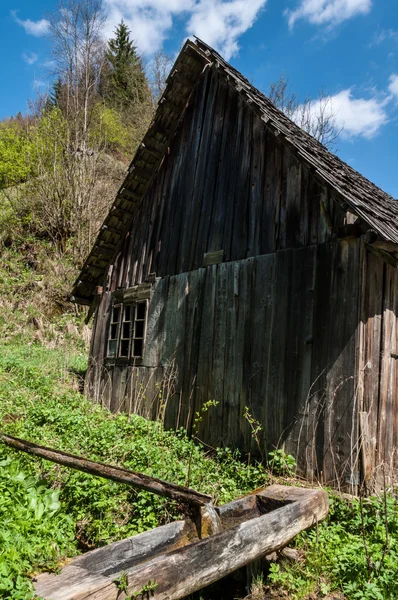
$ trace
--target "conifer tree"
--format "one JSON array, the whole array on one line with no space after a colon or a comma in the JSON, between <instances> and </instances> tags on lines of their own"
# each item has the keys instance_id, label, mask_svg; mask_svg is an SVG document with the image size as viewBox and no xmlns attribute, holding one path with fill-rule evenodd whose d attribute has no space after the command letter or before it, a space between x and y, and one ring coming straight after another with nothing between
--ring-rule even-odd
<instances>
[{"instance_id":1,"label":"conifer tree","mask_svg":"<svg viewBox=\"0 0 398 600\"><path fill-rule=\"evenodd\" d=\"M109 40L106 55L108 64L104 71L102 86L102 91L105 101L113 108L120 110L127 109L134 105L145 103L149 100L150 93L146 77L142 66L142 62L136 47L130 37L130 31L124 22L123 19L116 29L115 34L115 38Z\"/></svg>"}]
</instances>

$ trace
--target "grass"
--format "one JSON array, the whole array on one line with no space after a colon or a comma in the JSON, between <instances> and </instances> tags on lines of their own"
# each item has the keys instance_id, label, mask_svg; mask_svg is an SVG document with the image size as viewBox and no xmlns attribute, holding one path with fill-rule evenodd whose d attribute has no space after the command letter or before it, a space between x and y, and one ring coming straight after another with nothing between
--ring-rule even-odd
<instances>
[{"instance_id":1,"label":"grass","mask_svg":"<svg viewBox=\"0 0 398 600\"><path fill-rule=\"evenodd\" d=\"M222 504L272 480L262 465L246 465L230 450L218 450L210 455L187 438L184 431L166 432L160 423L153 423L137 416L113 415L99 406L94 406L81 395L81 376L86 369L88 333L79 315L64 312L59 271L51 281L52 268L51 257L46 260L46 247L31 246L5 251L0 266L0 415L0 431L105 462L116 464L185 485L189 474L189 486L211 495ZM71 557L79 553L146 530L184 516L176 503L118 484L65 468L12 450L0 443L0 597L25 600L32 598L32 577L42 571L56 571ZM330 493L331 509L329 517L316 528L298 535L293 544L299 549L300 561L281 559L269 566L266 579L256 580L249 600L288 598L294 600L312 600L320 598L356 600L396 600L398 596L398 507L395 491L379 497L349 500ZM270 458L275 470L291 474L294 462L280 450L276 450ZM259 425L245 410L254 435ZM207 414L204 410L197 418L206 420ZM36 267L43 260L46 270ZM284 483L298 484L292 478Z\"/></svg>"},{"instance_id":2,"label":"grass","mask_svg":"<svg viewBox=\"0 0 398 600\"><path fill-rule=\"evenodd\" d=\"M1 429L5 432L49 446L83 455L92 459L116 464L185 485L190 463L190 485L224 503L265 483L267 477L264 468L255 465L245 466L232 451L220 450L211 457L187 438L184 431L174 433L163 429L161 423L150 422L138 416L113 415L99 406L94 406L78 393L79 383L76 373L84 370L87 355L82 351L66 352L65 347L48 349L41 344L28 344L14 341L0 346L0 413ZM3 542L0 558L0 596L14 598L29 598L32 590L29 577L36 572L55 568L67 558L85 550L136 534L182 516L180 507L173 502L114 482L104 480L15 452L4 446L0 446L0 489L8 500L0 506L0 538Z\"/></svg>"}]
</instances>

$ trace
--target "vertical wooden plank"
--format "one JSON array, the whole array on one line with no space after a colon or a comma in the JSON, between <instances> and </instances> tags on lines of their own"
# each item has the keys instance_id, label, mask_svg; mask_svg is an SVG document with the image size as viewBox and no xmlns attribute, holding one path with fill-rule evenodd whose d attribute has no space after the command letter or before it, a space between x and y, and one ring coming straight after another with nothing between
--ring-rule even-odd
<instances>
[{"instance_id":1,"label":"vertical wooden plank","mask_svg":"<svg viewBox=\"0 0 398 600\"><path fill-rule=\"evenodd\" d=\"M120 399L122 388L122 377L123 367L118 366L114 365L111 372L112 383L112 387L110 399L110 407L111 412L115 412L115 413L119 410L120 404Z\"/></svg>"},{"instance_id":2,"label":"vertical wooden plank","mask_svg":"<svg viewBox=\"0 0 398 600\"><path fill-rule=\"evenodd\" d=\"M189 292L188 274L184 273L170 278L166 312L166 332L164 346L164 353L162 359L162 366L170 371L173 370L176 374L175 394L169 398L167 407L165 424L167 428L175 428L181 400L182 404L183 415L188 409L187 404L187 399L181 397L181 389L185 365L184 344L184 327L185 321L186 299Z\"/></svg>"},{"instance_id":3,"label":"vertical wooden plank","mask_svg":"<svg viewBox=\"0 0 398 600\"><path fill-rule=\"evenodd\" d=\"M353 240L334 243L334 260L332 274L331 300L328 326L330 330L327 366L328 364L324 444L324 476L326 481L333 485L348 486L351 492L355 491L359 476L358 437L358 377L356 371L357 359L356 355L359 318L359 302L361 265L360 260L360 240Z\"/></svg>"},{"instance_id":4,"label":"vertical wooden plank","mask_svg":"<svg viewBox=\"0 0 398 600\"><path fill-rule=\"evenodd\" d=\"M369 443L369 457L370 465L369 469L372 473L377 461L377 432L379 416L379 399L382 327L383 319L383 309L384 265L383 261L364 249L363 262L362 310L363 338L362 383L363 387L361 411L365 412L367 416ZM364 474L368 479L370 473Z\"/></svg>"},{"instance_id":5,"label":"vertical wooden plank","mask_svg":"<svg viewBox=\"0 0 398 600\"><path fill-rule=\"evenodd\" d=\"M308 184L308 190L306 202L307 204L308 219L309 225L308 227L309 231L308 237L310 246L318 243L318 233L320 218L320 202L322 190L320 185L311 174Z\"/></svg>"},{"instance_id":6,"label":"vertical wooden plank","mask_svg":"<svg viewBox=\"0 0 398 600\"><path fill-rule=\"evenodd\" d=\"M193 241L192 236L192 227L195 226L195 219L197 218L198 198L195 193L196 186L198 185L197 176L197 171L200 163L199 159L202 140L202 132L207 104L209 80L211 80L211 76L208 69L204 74L202 84L197 88L196 97L193 107L193 113L191 119L191 128L189 134L189 147L185 161L185 183L182 201L185 203L185 217L182 226L181 234L180 257L180 268L181 272L187 271L192 268L191 260L192 260L191 246Z\"/></svg>"},{"instance_id":7,"label":"vertical wooden plank","mask_svg":"<svg viewBox=\"0 0 398 600\"><path fill-rule=\"evenodd\" d=\"M102 296L98 307L96 311L90 347L90 354L88 368L85 380L85 394L91 399L96 402L100 402L101 388L101 374L107 349L107 324L110 312L111 292L105 292Z\"/></svg>"},{"instance_id":8,"label":"vertical wooden plank","mask_svg":"<svg viewBox=\"0 0 398 600\"><path fill-rule=\"evenodd\" d=\"M289 342L288 317L289 313L292 276L293 255L292 250L278 251L275 256L275 272L274 307L270 353L270 362L268 374L268 383L267 396L273 399L273 410L268 413L267 431L269 432L269 443L274 447L279 447L283 439L288 398L288 391L286 374L287 362L287 349Z\"/></svg>"},{"instance_id":9,"label":"vertical wooden plank","mask_svg":"<svg viewBox=\"0 0 398 600\"><path fill-rule=\"evenodd\" d=\"M161 274L175 274L179 272L180 246L180 235L175 235L176 232L181 232L181 228L183 223L185 210L185 200L183 191L184 187L184 172L186 167L185 160L187 153L187 144L184 127L188 127L189 122L185 119L177 136L174 142L172 152L174 156L173 163L173 171L168 191L168 209L163 234L164 247Z\"/></svg>"},{"instance_id":10,"label":"vertical wooden plank","mask_svg":"<svg viewBox=\"0 0 398 600\"><path fill-rule=\"evenodd\" d=\"M211 208L211 204L212 198L209 189L214 183L211 178L214 173L215 164L220 158L214 151L219 147L220 140L218 135L213 138L214 121L217 110L217 95L219 88L219 74L213 70L211 74L211 81L209 84L208 94L201 135L200 146L196 172L194 192L194 203L196 210L194 214L193 220L190 225L191 229L190 237L191 241L190 248L190 268L200 268L203 264L203 256L207 242L207 224L208 212Z\"/></svg>"},{"instance_id":11,"label":"vertical wooden plank","mask_svg":"<svg viewBox=\"0 0 398 600\"><path fill-rule=\"evenodd\" d=\"M319 185L319 194L320 192L319 202L320 216L318 226L318 243L323 243L331 239L333 234L333 222L331 214L330 205L333 201L330 197L330 195L326 187Z\"/></svg>"},{"instance_id":12,"label":"vertical wooden plank","mask_svg":"<svg viewBox=\"0 0 398 600\"><path fill-rule=\"evenodd\" d=\"M241 374L241 383L239 395L239 421L241 424L242 435L243 439L241 447L246 452L254 451L259 452L252 437L250 428L248 423L243 417L246 406L254 418L259 420L260 414L252 398L252 348L251 325L253 314L252 310L253 306L253 294L255 287L255 259L251 257L241 263L239 283L238 310L238 328L239 336L238 341L240 348L241 363L240 368Z\"/></svg>"},{"instance_id":13,"label":"vertical wooden plank","mask_svg":"<svg viewBox=\"0 0 398 600\"><path fill-rule=\"evenodd\" d=\"M306 168L302 163L301 168L301 200L300 220L299 225L301 245L306 246L310 245L309 232L309 219L310 203L308 198L309 182L311 176L307 167Z\"/></svg>"},{"instance_id":14,"label":"vertical wooden plank","mask_svg":"<svg viewBox=\"0 0 398 600\"><path fill-rule=\"evenodd\" d=\"M230 107L230 121L229 126L224 130L227 137L226 144L228 151L228 158L224 162L224 168L222 176L225 180L225 196L224 200L225 204L225 214L223 226L222 243L222 248L225 252L225 261L232 261L235 241L234 236L234 213L235 203L242 202L237 193L237 187L240 174L239 162L240 160L240 149L243 132L244 112L246 108L241 99L235 92L235 90L229 90L228 102Z\"/></svg>"},{"instance_id":15,"label":"vertical wooden plank","mask_svg":"<svg viewBox=\"0 0 398 600\"><path fill-rule=\"evenodd\" d=\"M301 474L305 473L306 444L305 433L306 421L308 414L308 401L310 397L313 332L314 293L316 269L316 246L306 248L296 249L293 254L292 284L288 325L289 336L288 341L286 375L288 386L288 402L285 421L286 451L294 455Z\"/></svg>"},{"instance_id":16,"label":"vertical wooden plank","mask_svg":"<svg viewBox=\"0 0 398 600\"><path fill-rule=\"evenodd\" d=\"M224 358L224 400L223 415L224 443L229 446L239 446L242 441L241 420L239 395L242 384L242 366L240 358L241 356L241 336L238 325L238 315L239 303L242 301L240 297L240 279L241 261L227 263L227 279L228 301L226 305L226 332Z\"/></svg>"},{"instance_id":17,"label":"vertical wooden plank","mask_svg":"<svg viewBox=\"0 0 398 600\"><path fill-rule=\"evenodd\" d=\"M248 207L249 216L248 221L249 229L246 256L256 256L261 253L260 244L260 239L262 232L262 216L264 197L264 165L266 158L266 137L264 123L255 115L253 115L252 122L252 147L250 169L250 181Z\"/></svg>"},{"instance_id":18,"label":"vertical wooden plank","mask_svg":"<svg viewBox=\"0 0 398 600\"><path fill-rule=\"evenodd\" d=\"M270 429L271 415L276 408L274 398L270 390L270 382L269 377L274 346L273 337L277 335L277 326L274 320L276 294L275 290L276 280L275 268L276 258L274 253L255 258L254 288L253 295L253 309L250 329L252 342L250 392L251 396L251 407L256 417L263 426L261 437L261 453L274 449L271 442L274 436Z\"/></svg>"},{"instance_id":19,"label":"vertical wooden plank","mask_svg":"<svg viewBox=\"0 0 398 600\"><path fill-rule=\"evenodd\" d=\"M384 476L386 477L387 484L391 484L394 478L394 464L397 459L395 455L397 451L395 444L397 433L395 429L397 418L397 371L396 361L397 351L397 282L394 268L390 265L385 265L385 271L383 301L383 315L381 353L380 386L378 432L378 448L379 476L382 485Z\"/></svg>"},{"instance_id":20,"label":"vertical wooden plank","mask_svg":"<svg viewBox=\"0 0 398 600\"><path fill-rule=\"evenodd\" d=\"M108 367L104 366L101 372L100 390L99 397L99 402L101 406L110 410L111 406L111 402L113 385L113 368Z\"/></svg>"},{"instance_id":21,"label":"vertical wooden plank","mask_svg":"<svg viewBox=\"0 0 398 600\"><path fill-rule=\"evenodd\" d=\"M235 190L233 196L234 200L233 225L231 251L231 260L238 260L247 256L248 237L248 201L249 197L250 181L249 177L250 173L250 164L251 154L252 116L245 105L241 107L242 113L242 131L241 140L239 151L239 159L235 164L231 165L231 169L237 169L238 173Z\"/></svg>"},{"instance_id":22,"label":"vertical wooden plank","mask_svg":"<svg viewBox=\"0 0 398 600\"><path fill-rule=\"evenodd\" d=\"M329 318L331 307L332 274L334 261L334 246L330 244L324 244L316 248L316 268L314 292L314 301L311 368L311 385L306 399L305 418L305 424L301 431L301 439L300 444L304 443L305 467L303 474L311 481L323 481L324 424L324 418L326 399L326 378L328 366L328 355L329 337L331 333L329 325Z\"/></svg>"},{"instance_id":23,"label":"vertical wooden plank","mask_svg":"<svg viewBox=\"0 0 398 600\"><path fill-rule=\"evenodd\" d=\"M215 160L216 166L216 170L214 174L214 189L212 193L213 199L209 214L210 219L208 237L206 249L210 252L225 249L223 237L224 226L230 203L231 204L228 191L231 174L231 164L230 160L231 148L231 132L235 127L234 117L235 105L231 96L233 92L227 82L223 82L222 93L220 100L222 111L221 115L219 110L216 117L219 122L217 128L219 131L220 145L218 155ZM213 135L217 135L215 131Z\"/></svg>"},{"instance_id":24,"label":"vertical wooden plank","mask_svg":"<svg viewBox=\"0 0 398 600\"><path fill-rule=\"evenodd\" d=\"M184 335L184 370L179 374L181 385L181 401L184 405L184 411L180 405L178 412L177 417L176 427L186 426L187 421L190 422L195 405L200 337L201 321L204 299L204 287L205 273L206 269L202 268L191 272L188 275L189 292L186 298Z\"/></svg>"},{"instance_id":25,"label":"vertical wooden plank","mask_svg":"<svg viewBox=\"0 0 398 600\"><path fill-rule=\"evenodd\" d=\"M200 410L204 403L213 399L212 395L213 387L213 374L212 369L214 338L216 297L217 264L204 269L204 290L199 333L199 346L197 372L195 395L195 401L192 407L187 424L187 428L191 428L195 412ZM203 429L199 432L202 436Z\"/></svg>"},{"instance_id":26,"label":"vertical wooden plank","mask_svg":"<svg viewBox=\"0 0 398 600\"><path fill-rule=\"evenodd\" d=\"M143 361L144 366L151 367L158 367L161 363L161 358L164 352L163 348L167 325L166 318L166 304L168 293L168 284L169 278L158 278L152 288L151 298L149 303L148 312L146 338L144 350Z\"/></svg>"},{"instance_id":27,"label":"vertical wooden plank","mask_svg":"<svg viewBox=\"0 0 398 600\"><path fill-rule=\"evenodd\" d=\"M224 190L222 186L223 180L221 174L229 169L229 165L225 158L225 137L224 132L230 125L229 111L230 107L228 94L229 88L228 83L221 78L218 85L217 100L214 113L211 144L208 149L209 154L205 177L205 182L203 190L202 205L203 209L198 234L199 238L203 238L203 253L222 249L220 245L222 238L221 232L223 224L226 199Z\"/></svg>"},{"instance_id":28,"label":"vertical wooden plank","mask_svg":"<svg viewBox=\"0 0 398 600\"><path fill-rule=\"evenodd\" d=\"M260 253L263 254L274 252L279 248L280 216L281 187L282 181L282 160L283 148L281 144L275 137L272 132L267 131L266 138L266 143L264 185L264 199L262 207L262 213L261 226L262 232Z\"/></svg>"},{"instance_id":29,"label":"vertical wooden plank","mask_svg":"<svg viewBox=\"0 0 398 600\"><path fill-rule=\"evenodd\" d=\"M285 229L286 227L285 248L295 248L303 245L303 235L299 227L301 211L305 211L305 206L301 207L301 174L302 168L300 163L292 154L289 149L284 148L284 165L286 176L286 194L285 198L286 214Z\"/></svg>"},{"instance_id":30,"label":"vertical wooden plank","mask_svg":"<svg viewBox=\"0 0 398 600\"><path fill-rule=\"evenodd\" d=\"M218 402L217 406L211 408L204 417L200 433L203 437L211 446L216 447L225 445L225 436L226 432L223 426L223 417L226 410L224 391L225 369L225 351L227 335L227 308L229 301L228 276L229 264L218 264L214 272L215 278L214 284L215 288L214 323L213 330L211 373L211 380L208 389L208 396L207 400L214 400Z\"/></svg>"}]
</instances>

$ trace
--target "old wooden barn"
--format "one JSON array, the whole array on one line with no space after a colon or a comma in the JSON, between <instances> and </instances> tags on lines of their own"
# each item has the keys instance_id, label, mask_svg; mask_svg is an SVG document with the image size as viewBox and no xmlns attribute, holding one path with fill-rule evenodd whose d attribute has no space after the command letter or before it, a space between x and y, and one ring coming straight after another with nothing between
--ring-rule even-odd
<instances>
[{"instance_id":1,"label":"old wooden barn","mask_svg":"<svg viewBox=\"0 0 398 600\"><path fill-rule=\"evenodd\" d=\"M196 413L209 399L218 401L201 422L198 437L211 446L233 446L249 452L257 450L248 421L243 417L245 406L262 427L260 445L263 452L279 446L296 457L302 475L336 485L370 478L387 467L390 476L398 460L397 327L398 301L398 203L331 153L293 123L213 50L200 41L187 42L177 59L153 121L139 149L72 292L74 302L88 305L95 318L86 388L87 395L114 411L133 411L155 419L160 414L168 427L191 427Z\"/></svg>"}]
</instances>

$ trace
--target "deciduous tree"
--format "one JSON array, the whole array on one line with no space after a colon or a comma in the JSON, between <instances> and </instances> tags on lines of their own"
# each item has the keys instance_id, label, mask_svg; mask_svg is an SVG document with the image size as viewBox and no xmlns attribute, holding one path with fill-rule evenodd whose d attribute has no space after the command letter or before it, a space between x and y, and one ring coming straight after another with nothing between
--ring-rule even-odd
<instances>
[{"instance_id":1,"label":"deciduous tree","mask_svg":"<svg viewBox=\"0 0 398 600\"><path fill-rule=\"evenodd\" d=\"M300 102L297 94L293 91L288 78L283 72L278 80L270 84L269 90L266 94L273 104L282 111L305 131L323 144L330 150L336 150L337 142L342 130L338 125L336 118L336 111L334 110L330 96L321 91L317 98L306 97L304 101Z\"/></svg>"}]
</instances>

